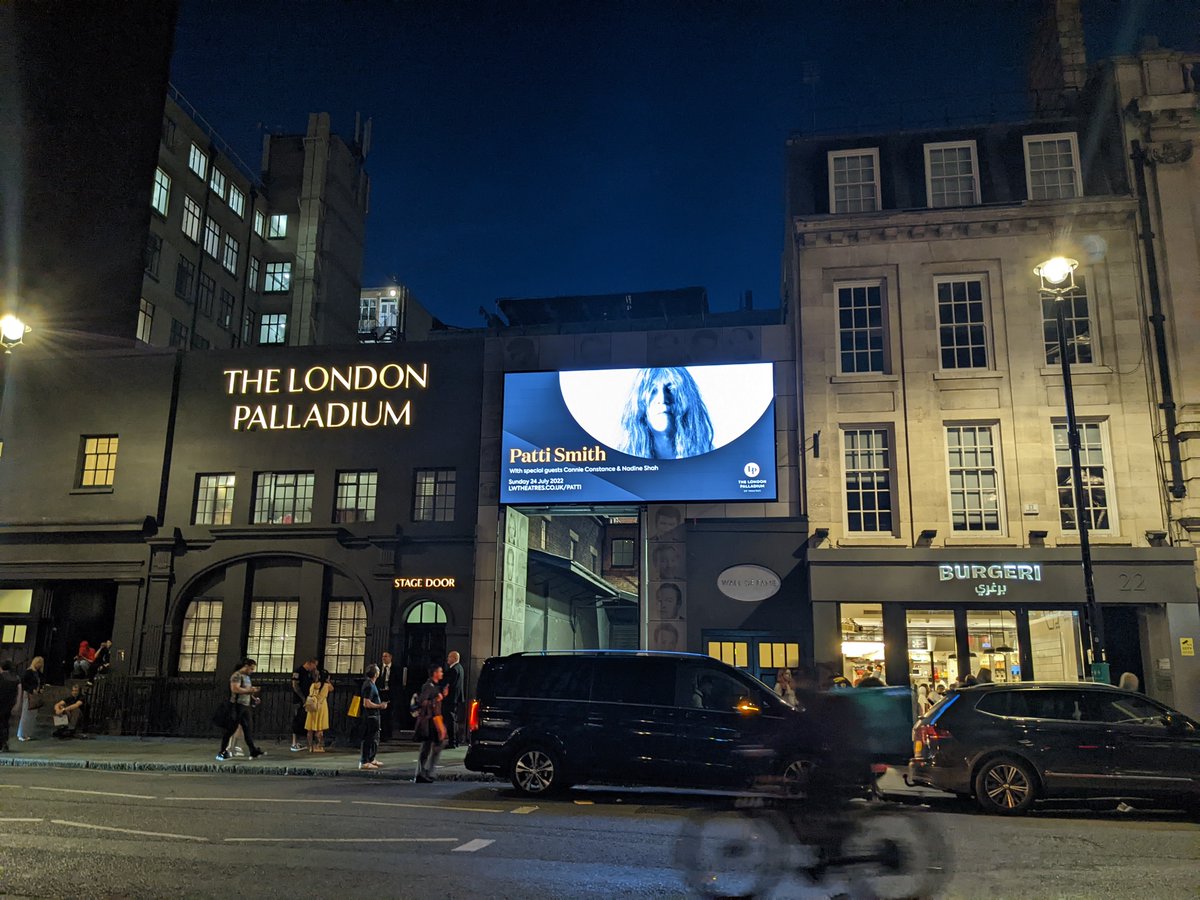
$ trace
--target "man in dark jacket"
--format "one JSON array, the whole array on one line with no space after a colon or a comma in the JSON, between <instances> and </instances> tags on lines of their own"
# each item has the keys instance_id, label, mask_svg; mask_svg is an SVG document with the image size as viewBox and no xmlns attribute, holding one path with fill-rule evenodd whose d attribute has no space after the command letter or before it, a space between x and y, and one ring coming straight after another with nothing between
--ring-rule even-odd
<instances>
[{"instance_id":1,"label":"man in dark jacket","mask_svg":"<svg viewBox=\"0 0 1200 900\"><path fill-rule=\"evenodd\" d=\"M0 665L0 752L10 752L8 743L12 719L16 705L20 684L20 678L14 670L14 664L9 660L5 660Z\"/></svg>"},{"instance_id":2,"label":"man in dark jacket","mask_svg":"<svg viewBox=\"0 0 1200 900\"><path fill-rule=\"evenodd\" d=\"M458 735L457 724L459 711L465 700L465 676L463 667L460 662L460 654L456 651L451 651L448 655L444 681L448 689L448 694L443 704L442 713L447 733L447 747L452 749L458 746Z\"/></svg>"}]
</instances>

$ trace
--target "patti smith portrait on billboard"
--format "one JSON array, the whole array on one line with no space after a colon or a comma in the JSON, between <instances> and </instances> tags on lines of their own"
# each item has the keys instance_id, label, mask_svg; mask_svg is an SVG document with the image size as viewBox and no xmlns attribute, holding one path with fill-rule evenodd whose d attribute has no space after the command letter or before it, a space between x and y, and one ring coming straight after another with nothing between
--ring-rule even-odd
<instances>
[{"instance_id":1,"label":"patti smith portrait on billboard","mask_svg":"<svg viewBox=\"0 0 1200 900\"><path fill-rule=\"evenodd\" d=\"M696 382L688 370L679 366L639 369L621 415L624 442L618 449L632 456L655 459L681 459L710 452L713 448L713 423Z\"/></svg>"}]
</instances>

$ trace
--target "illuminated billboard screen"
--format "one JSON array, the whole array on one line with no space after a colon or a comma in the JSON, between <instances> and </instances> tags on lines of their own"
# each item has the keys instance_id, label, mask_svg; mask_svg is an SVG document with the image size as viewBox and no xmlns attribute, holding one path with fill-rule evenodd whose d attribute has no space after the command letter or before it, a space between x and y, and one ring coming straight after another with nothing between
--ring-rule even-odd
<instances>
[{"instance_id":1,"label":"illuminated billboard screen","mask_svg":"<svg viewBox=\"0 0 1200 900\"><path fill-rule=\"evenodd\" d=\"M615 503L648 501L679 502L763 501L776 499L774 377L772 363L741 364L505 374L500 499L505 504Z\"/></svg>"}]
</instances>

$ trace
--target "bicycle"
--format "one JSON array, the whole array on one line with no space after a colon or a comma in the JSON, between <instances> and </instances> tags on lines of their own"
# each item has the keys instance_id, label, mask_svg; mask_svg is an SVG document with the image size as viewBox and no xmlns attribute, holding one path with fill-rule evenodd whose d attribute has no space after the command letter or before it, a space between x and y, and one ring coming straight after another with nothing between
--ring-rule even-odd
<instances>
[{"instance_id":1,"label":"bicycle","mask_svg":"<svg viewBox=\"0 0 1200 900\"><path fill-rule=\"evenodd\" d=\"M854 801L838 806L816 806L788 795L740 797L731 811L690 817L677 841L675 858L690 889L702 895L716 897L756 897L769 891L786 875L800 876L811 886L833 886L835 895L858 898L922 898L934 896L949 876L948 855L943 837L921 811L876 800Z\"/></svg>"}]
</instances>

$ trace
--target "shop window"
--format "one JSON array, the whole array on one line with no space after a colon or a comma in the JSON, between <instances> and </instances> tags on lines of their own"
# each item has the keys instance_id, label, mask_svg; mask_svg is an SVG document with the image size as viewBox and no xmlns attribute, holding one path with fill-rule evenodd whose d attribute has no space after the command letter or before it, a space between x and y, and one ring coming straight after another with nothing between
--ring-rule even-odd
<instances>
[{"instance_id":1,"label":"shop window","mask_svg":"<svg viewBox=\"0 0 1200 900\"><path fill-rule=\"evenodd\" d=\"M907 650L909 661L908 679L916 698L918 714L925 714L940 698L939 686L944 689L958 676L954 662L956 642L955 619L953 609L911 609L906 611Z\"/></svg>"},{"instance_id":2,"label":"shop window","mask_svg":"<svg viewBox=\"0 0 1200 900\"><path fill-rule=\"evenodd\" d=\"M992 425L952 425L946 427L951 527L954 532L1002 532L1000 473L996 443L996 428Z\"/></svg>"},{"instance_id":3,"label":"shop window","mask_svg":"<svg viewBox=\"0 0 1200 900\"><path fill-rule=\"evenodd\" d=\"M27 626L22 624L15 624L11 625L5 624L0 629L0 644L12 644L17 645L26 643L27 630Z\"/></svg>"},{"instance_id":4,"label":"shop window","mask_svg":"<svg viewBox=\"0 0 1200 900\"><path fill-rule=\"evenodd\" d=\"M1014 610L998 610L984 611L968 610L967 619L970 668L960 668L962 675L972 674L978 677L985 668L994 683L1016 682L1022 679L1019 658L1016 615Z\"/></svg>"},{"instance_id":5,"label":"shop window","mask_svg":"<svg viewBox=\"0 0 1200 900\"><path fill-rule=\"evenodd\" d=\"M1117 532L1114 525L1108 486L1112 483L1107 464L1109 456L1102 422L1081 422L1077 424L1079 438L1084 513L1090 531L1113 534ZM1067 425L1056 423L1053 427L1053 436L1061 529L1071 532L1078 532L1071 458Z\"/></svg>"},{"instance_id":6,"label":"shop window","mask_svg":"<svg viewBox=\"0 0 1200 900\"><path fill-rule=\"evenodd\" d=\"M311 523L312 503L315 477L314 473L263 472L256 475L253 524L270 524L285 525Z\"/></svg>"},{"instance_id":7,"label":"shop window","mask_svg":"<svg viewBox=\"0 0 1200 900\"><path fill-rule=\"evenodd\" d=\"M295 650L296 626L299 604L299 600L256 600L251 603L251 611L247 642L247 656L256 660L258 671L267 673L288 672L292 669Z\"/></svg>"},{"instance_id":8,"label":"shop window","mask_svg":"<svg viewBox=\"0 0 1200 900\"><path fill-rule=\"evenodd\" d=\"M843 663L842 675L854 685L867 676L883 677L884 641L882 618L882 606L878 604L843 604L839 608L839 614Z\"/></svg>"},{"instance_id":9,"label":"shop window","mask_svg":"<svg viewBox=\"0 0 1200 900\"><path fill-rule=\"evenodd\" d=\"M235 475L231 473L198 475L194 508L193 525L231 525L235 490Z\"/></svg>"},{"instance_id":10,"label":"shop window","mask_svg":"<svg viewBox=\"0 0 1200 900\"><path fill-rule=\"evenodd\" d=\"M444 609L437 603L433 601L422 601L412 608L406 617L406 624L445 624L447 620Z\"/></svg>"},{"instance_id":11,"label":"shop window","mask_svg":"<svg viewBox=\"0 0 1200 900\"><path fill-rule=\"evenodd\" d=\"M372 471L344 471L338 473L334 517L335 523L374 522L375 516L378 472Z\"/></svg>"},{"instance_id":12,"label":"shop window","mask_svg":"<svg viewBox=\"0 0 1200 900\"><path fill-rule=\"evenodd\" d=\"M326 671L338 674L356 673L362 671L366 653L367 617L365 604L360 600L331 600L326 607L326 633L323 660Z\"/></svg>"},{"instance_id":13,"label":"shop window","mask_svg":"<svg viewBox=\"0 0 1200 900\"><path fill-rule=\"evenodd\" d=\"M1081 651L1081 639L1079 613L1071 610L1031 610L1028 614L1030 641L1030 653L1033 670L1032 676L1040 681L1078 681L1083 679L1083 657Z\"/></svg>"},{"instance_id":14,"label":"shop window","mask_svg":"<svg viewBox=\"0 0 1200 900\"><path fill-rule=\"evenodd\" d=\"M223 601L198 599L189 603L183 622L178 663L179 673L216 672L223 605Z\"/></svg>"},{"instance_id":15,"label":"shop window","mask_svg":"<svg viewBox=\"0 0 1200 900\"><path fill-rule=\"evenodd\" d=\"M629 568L635 565L635 540L628 538L613 538L610 545L611 563L614 568Z\"/></svg>"},{"instance_id":16,"label":"shop window","mask_svg":"<svg viewBox=\"0 0 1200 900\"><path fill-rule=\"evenodd\" d=\"M413 521L417 522L454 521L456 493L456 469L418 469L415 474L413 512Z\"/></svg>"},{"instance_id":17,"label":"shop window","mask_svg":"<svg viewBox=\"0 0 1200 900\"><path fill-rule=\"evenodd\" d=\"M749 666L749 643L741 641L707 641L707 655L719 660L729 665L744 669Z\"/></svg>"},{"instance_id":18,"label":"shop window","mask_svg":"<svg viewBox=\"0 0 1200 900\"><path fill-rule=\"evenodd\" d=\"M892 480L892 464L889 429L883 428L863 429L847 429L842 432L844 453L846 514L846 524L848 532L893 533Z\"/></svg>"},{"instance_id":19,"label":"shop window","mask_svg":"<svg viewBox=\"0 0 1200 900\"><path fill-rule=\"evenodd\" d=\"M1095 362L1093 332L1089 303L1084 276L1077 272L1075 276L1075 288L1062 296L1046 295L1041 298L1042 310L1043 340L1047 366L1061 366L1056 309L1059 303L1063 303L1064 331L1067 359L1070 364L1090 364Z\"/></svg>"},{"instance_id":20,"label":"shop window","mask_svg":"<svg viewBox=\"0 0 1200 900\"><path fill-rule=\"evenodd\" d=\"M81 440L81 461L77 486L82 488L112 486L114 482L118 448L118 435L106 435L104 436L84 436Z\"/></svg>"}]
</instances>

